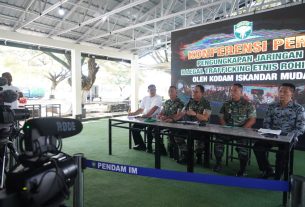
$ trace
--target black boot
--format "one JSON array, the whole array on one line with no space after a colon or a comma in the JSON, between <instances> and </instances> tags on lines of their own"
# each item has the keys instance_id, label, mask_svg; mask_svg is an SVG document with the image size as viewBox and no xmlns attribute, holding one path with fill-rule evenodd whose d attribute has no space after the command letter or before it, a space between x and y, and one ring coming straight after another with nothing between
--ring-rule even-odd
<instances>
[{"instance_id":1,"label":"black boot","mask_svg":"<svg viewBox=\"0 0 305 207\"><path fill-rule=\"evenodd\" d=\"M261 178L266 179L270 177L274 177L275 175L275 174L274 170L270 167L268 167L267 170L262 171L262 173L257 177Z\"/></svg>"},{"instance_id":2,"label":"black boot","mask_svg":"<svg viewBox=\"0 0 305 207\"><path fill-rule=\"evenodd\" d=\"M246 159L240 159L240 168L239 170L236 174L236 176L241 177L247 176L246 171L245 173L246 169L246 166L248 162L248 160Z\"/></svg>"},{"instance_id":3,"label":"black boot","mask_svg":"<svg viewBox=\"0 0 305 207\"><path fill-rule=\"evenodd\" d=\"M216 156L216 164L213 169L213 171L217 172L221 172L222 170L222 162L221 158L217 158Z\"/></svg>"},{"instance_id":4,"label":"black boot","mask_svg":"<svg viewBox=\"0 0 305 207\"><path fill-rule=\"evenodd\" d=\"M170 158L174 158L174 148L172 143L168 143L167 146L167 151L169 152L169 156Z\"/></svg>"},{"instance_id":5,"label":"black boot","mask_svg":"<svg viewBox=\"0 0 305 207\"><path fill-rule=\"evenodd\" d=\"M147 136L147 148L146 152L151 153L153 153L152 144L152 137L151 136Z\"/></svg>"},{"instance_id":6,"label":"black boot","mask_svg":"<svg viewBox=\"0 0 305 207\"><path fill-rule=\"evenodd\" d=\"M178 160L177 159L177 163L182 164L186 164L187 162L187 151L182 151L180 156Z\"/></svg>"},{"instance_id":7,"label":"black boot","mask_svg":"<svg viewBox=\"0 0 305 207\"><path fill-rule=\"evenodd\" d=\"M145 151L146 149L145 145L137 145L133 147L134 150Z\"/></svg>"},{"instance_id":8,"label":"black boot","mask_svg":"<svg viewBox=\"0 0 305 207\"><path fill-rule=\"evenodd\" d=\"M196 163L200 165L203 163L202 154L202 152L197 152L196 155L197 159Z\"/></svg>"},{"instance_id":9,"label":"black boot","mask_svg":"<svg viewBox=\"0 0 305 207\"><path fill-rule=\"evenodd\" d=\"M179 161L179 149L177 145L176 144L173 148L173 159L177 161L178 159Z\"/></svg>"},{"instance_id":10,"label":"black boot","mask_svg":"<svg viewBox=\"0 0 305 207\"><path fill-rule=\"evenodd\" d=\"M153 153L152 146L153 145L149 144L148 143L146 152L151 153Z\"/></svg>"}]
</instances>

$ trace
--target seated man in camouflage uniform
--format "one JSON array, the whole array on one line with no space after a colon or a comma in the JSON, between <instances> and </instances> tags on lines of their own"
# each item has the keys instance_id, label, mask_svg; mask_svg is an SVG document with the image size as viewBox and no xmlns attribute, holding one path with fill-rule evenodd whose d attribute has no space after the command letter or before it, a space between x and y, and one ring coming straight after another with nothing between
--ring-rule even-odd
<instances>
[{"instance_id":1,"label":"seated man in camouflage uniform","mask_svg":"<svg viewBox=\"0 0 305 207\"><path fill-rule=\"evenodd\" d=\"M267 110L264 120L264 128L272 129L276 130L280 130L284 133L295 132L295 141L297 141L298 136L302 135L305 131L305 111L303 107L299 104L293 101L293 97L295 90L295 85L288 83L283 83L279 89L279 101L274 103L270 104ZM273 176L277 180L281 179L286 163L287 165L286 153L284 150L284 145L278 144L276 145L271 142L257 141L254 145L254 151L257 161L259 168L262 172L261 178L267 178ZM276 154L275 174L268 160L267 152L274 146L278 146L279 150Z\"/></svg>"},{"instance_id":2,"label":"seated man in camouflage uniform","mask_svg":"<svg viewBox=\"0 0 305 207\"><path fill-rule=\"evenodd\" d=\"M232 86L230 91L231 99L225 102L220 110L220 124L229 126L238 127L251 128L255 124L256 120L256 110L254 106L242 97L243 93L243 86L237 83ZM221 143L215 143L214 148L214 152L216 160L216 164L214 168L214 171L218 172L222 170L222 158L224 151L224 143L231 139L231 137L225 136L216 136L216 141ZM238 146L236 148L240 162L240 168L236 175L237 176L244 176L245 174L246 167L248 160L248 149L243 147ZM236 142L241 145L247 145L248 141L249 140L239 139Z\"/></svg>"},{"instance_id":3,"label":"seated man in camouflage uniform","mask_svg":"<svg viewBox=\"0 0 305 207\"><path fill-rule=\"evenodd\" d=\"M162 121L167 122L175 122L177 118L179 112L183 109L184 105L184 104L177 96L177 90L175 86L170 86L168 92L170 99L164 102L163 108L159 115L156 117L158 118ZM170 131L169 139L168 141L168 145L170 156L170 157L174 157L173 149L175 145L175 143L171 134L174 132ZM167 154L166 153L164 146L161 149L161 154Z\"/></svg>"},{"instance_id":4,"label":"seated man in camouflage uniform","mask_svg":"<svg viewBox=\"0 0 305 207\"><path fill-rule=\"evenodd\" d=\"M208 122L211 112L211 110L210 103L203 97L204 93L204 87L201 85L196 85L193 91L192 96L193 98L189 100L188 104L186 105L185 110L178 115L178 118L183 118L184 120L193 121L197 121L201 123L205 123ZM187 150L187 146L184 138L177 136L174 137L175 141L177 144L181 153L181 158L176 162L181 163L185 163L186 161ZM208 141L207 141L200 139L196 141L195 146L195 150L197 158L197 163L200 164L202 163L202 155L206 145L204 144L209 144ZM196 138L203 138L203 134L199 132L195 132L191 134ZM205 159L209 159L209 155L206 153L209 153L205 151Z\"/></svg>"}]
</instances>

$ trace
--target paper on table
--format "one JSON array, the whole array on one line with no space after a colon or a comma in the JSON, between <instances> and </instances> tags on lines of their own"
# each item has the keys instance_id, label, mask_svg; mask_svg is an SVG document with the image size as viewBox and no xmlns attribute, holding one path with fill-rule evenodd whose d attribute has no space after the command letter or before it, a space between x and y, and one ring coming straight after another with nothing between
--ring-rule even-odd
<instances>
[{"instance_id":1,"label":"paper on table","mask_svg":"<svg viewBox=\"0 0 305 207\"><path fill-rule=\"evenodd\" d=\"M281 130L276 130L268 129L260 128L258 131L259 133L264 134L271 134L280 135L281 134Z\"/></svg>"},{"instance_id":2,"label":"paper on table","mask_svg":"<svg viewBox=\"0 0 305 207\"><path fill-rule=\"evenodd\" d=\"M127 115L129 116L126 117L130 120L136 119L135 118L136 116Z\"/></svg>"},{"instance_id":3,"label":"paper on table","mask_svg":"<svg viewBox=\"0 0 305 207\"><path fill-rule=\"evenodd\" d=\"M188 124L193 125L197 125L200 123L197 121L177 121L177 123Z\"/></svg>"},{"instance_id":4,"label":"paper on table","mask_svg":"<svg viewBox=\"0 0 305 207\"><path fill-rule=\"evenodd\" d=\"M137 118L141 118L141 116L137 115L129 115L126 117L130 120L136 119Z\"/></svg>"}]
</instances>

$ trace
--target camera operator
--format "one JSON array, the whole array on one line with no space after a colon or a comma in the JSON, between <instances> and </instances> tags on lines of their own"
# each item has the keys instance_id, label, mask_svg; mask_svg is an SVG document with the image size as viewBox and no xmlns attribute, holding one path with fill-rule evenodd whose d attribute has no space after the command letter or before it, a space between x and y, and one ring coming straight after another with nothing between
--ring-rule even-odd
<instances>
[{"instance_id":1,"label":"camera operator","mask_svg":"<svg viewBox=\"0 0 305 207\"><path fill-rule=\"evenodd\" d=\"M17 93L18 95L18 100L15 100L15 101L11 103L5 102L4 105L10 106L11 109L17 109L18 107L18 102L19 98L23 97L23 93L20 91L18 87L12 85L12 75L8 72L4 72L6 73L2 73L2 78L8 79L7 80L7 84L0 87L1 91L10 90L11 90Z\"/></svg>"}]
</instances>

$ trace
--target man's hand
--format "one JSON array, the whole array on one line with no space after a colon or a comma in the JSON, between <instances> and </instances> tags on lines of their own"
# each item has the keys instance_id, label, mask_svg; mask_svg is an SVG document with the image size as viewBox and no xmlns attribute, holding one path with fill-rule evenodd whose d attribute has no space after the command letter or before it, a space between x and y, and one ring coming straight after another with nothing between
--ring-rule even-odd
<instances>
[{"instance_id":1,"label":"man's hand","mask_svg":"<svg viewBox=\"0 0 305 207\"><path fill-rule=\"evenodd\" d=\"M168 118L166 116L162 115L158 115L157 118L162 121L164 121Z\"/></svg>"},{"instance_id":2,"label":"man's hand","mask_svg":"<svg viewBox=\"0 0 305 207\"><path fill-rule=\"evenodd\" d=\"M138 109L134 112L130 112L129 111L128 116L135 116L142 113L143 111L144 110L140 108Z\"/></svg>"},{"instance_id":3,"label":"man's hand","mask_svg":"<svg viewBox=\"0 0 305 207\"><path fill-rule=\"evenodd\" d=\"M196 116L197 113L191 109L189 110L185 113L189 116Z\"/></svg>"},{"instance_id":4,"label":"man's hand","mask_svg":"<svg viewBox=\"0 0 305 207\"><path fill-rule=\"evenodd\" d=\"M174 121L174 119L172 118L167 118L162 121L169 123L175 122Z\"/></svg>"},{"instance_id":5,"label":"man's hand","mask_svg":"<svg viewBox=\"0 0 305 207\"><path fill-rule=\"evenodd\" d=\"M248 119L246 123L245 123L243 127L246 128L252 128L252 127L256 122L256 118L252 117Z\"/></svg>"},{"instance_id":6,"label":"man's hand","mask_svg":"<svg viewBox=\"0 0 305 207\"><path fill-rule=\"evenodd\" d=\"M129 112L128 115L129 116L134 116L134 113L133 112Z\"/></svg>"}]
</instances>

